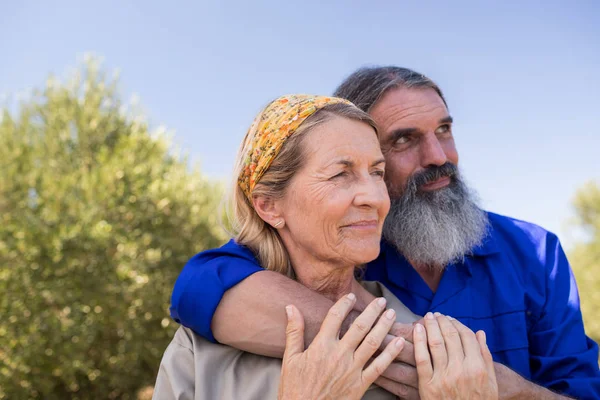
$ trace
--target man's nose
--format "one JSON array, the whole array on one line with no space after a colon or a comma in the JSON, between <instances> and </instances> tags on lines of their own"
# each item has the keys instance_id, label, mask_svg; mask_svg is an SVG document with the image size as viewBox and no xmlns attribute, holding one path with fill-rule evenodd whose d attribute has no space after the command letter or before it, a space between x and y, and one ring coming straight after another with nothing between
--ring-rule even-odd
<instances>
[{"instance_id":1,"label":"man's nose","mask_svg":"<svg viewBox=\"0 0 600 400\"><path fill-rule=\"evenodd\" d=\"M425 136L421 144L421 166L423 167L432 166L430 165L440 166L444 164L448 161L447 157L442 145L435 134L429 134Z\"/></svg>"}]
</instances>

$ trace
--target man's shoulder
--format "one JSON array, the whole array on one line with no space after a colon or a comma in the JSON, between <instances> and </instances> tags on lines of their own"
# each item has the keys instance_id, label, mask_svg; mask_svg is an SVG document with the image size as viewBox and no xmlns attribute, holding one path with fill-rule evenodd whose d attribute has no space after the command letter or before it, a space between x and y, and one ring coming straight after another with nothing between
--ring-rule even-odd
<instances>
[{"instance_id":1,"label":"man's shoulder","mask_svg":"<svg viewBox=\"0 0 600 400\"><path fill-rule=\"evenodd\" d=\"M245 246L236 243L234 239L230 239L227 243L220 247L203 251L190 258L186 265L203 265L207 264L235 262L237 263L241 262L259 265L258 262L252 251Z\"/></svg>"},{"instance_id":2,"label":"man's shoulder","mask_svg":"<svg viewBox=\"0 0 600 400\"><path fill-rule=\"evenodd\" d=\"M555 234L536 224L511 217L491 212L487 212L491 228L491 234L501 247L506 246L510 248L516 248L522 250L539 250L539 246L545 246L549 242L558 242L558 238Z\"/></svg>"},{"instance_id":3,"label":"man's shoulder","mask_svg":"<svg viewBox=\"0 0 600 400\"><path fill-rule=\"evenodd\" d=\"M555 263L558 250L562 251L559 239L555 234L533 223L494 213L488 212L491 235L495 247L505 266L512 265L519 275L535 280L542 278L550 273Z\"/></svg>"}]
</instances>

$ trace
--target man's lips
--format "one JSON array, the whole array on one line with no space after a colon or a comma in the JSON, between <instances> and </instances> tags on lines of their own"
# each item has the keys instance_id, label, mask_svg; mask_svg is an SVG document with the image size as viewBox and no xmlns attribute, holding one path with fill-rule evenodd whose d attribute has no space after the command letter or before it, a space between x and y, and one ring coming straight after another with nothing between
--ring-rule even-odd
<instances>
[{"instance_id":1,"label":"man's lips","mask_svg":"<svg viewBox=\"0 0 600 400\"><path fill-rule=\"evenodd\" d=\"M428 182L429 183L423 185L419 188L420 190L429 191L436 190L445 187L449 185L451 181L451 177L447 176L445 176L434 181Z\"/></svg>"}]
</instances>

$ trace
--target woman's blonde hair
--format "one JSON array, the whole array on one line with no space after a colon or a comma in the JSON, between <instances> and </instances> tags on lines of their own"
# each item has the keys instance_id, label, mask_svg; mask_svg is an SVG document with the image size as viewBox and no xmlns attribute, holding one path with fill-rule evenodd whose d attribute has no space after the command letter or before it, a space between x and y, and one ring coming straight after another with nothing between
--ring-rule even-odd
<instances>
[{"instance_id":1,"label":"woman's blonde hair","mask_svg":"<svg viewBox=\"0 0 600 400\"><path fill-rule=\"evenodd\" d=\"M295 277L287 251L276 229L264 221L256 212L253 205L239 185L238 178L245 165L244 161L248 153L252 140L248 133L244 139L237 155L232 188L228 196L228 204L226 208L227 228L236 242L249 248L257 258L262 268ZM286 141L268 169L252 191L252 195L263 196L275 199L282 198L292 178L304 165L306 158L304 142L309 132L318 126L331 120L335 117L340 117L363 122L371 126L377 135L377 128L370 116L355 106L343 103L339 103L325 106L306 119L299 127Z\"/></svg>"}]
</instances>

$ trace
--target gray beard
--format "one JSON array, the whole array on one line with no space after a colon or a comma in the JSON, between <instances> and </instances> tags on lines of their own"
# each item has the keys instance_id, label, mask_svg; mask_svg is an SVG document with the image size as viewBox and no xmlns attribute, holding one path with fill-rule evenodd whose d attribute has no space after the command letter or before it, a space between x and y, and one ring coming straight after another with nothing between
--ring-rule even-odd
<instances>
[{"instance_id":1,"label":"gray beard","mask_svg":"<svg viewBox=\"0 0 600 400\"><path fill-rule=\"evenodd\" d=\"M383 232L384 239L395 247L409 262L435 269L443 269L450 264L463 261L465 256L471 254L472 250L483 242L487 235L489 223L487 215L477 204L477 197L460 178L457 167L451 164L446 164L441 167L436 167L429 171L425 171L418 176L411 177L403 193L392 201L390 211L384 223ZM451 176L451 183L447 187L430 192L419 191L419 186L442 176Z\"/></svg>"}]
</instances>

